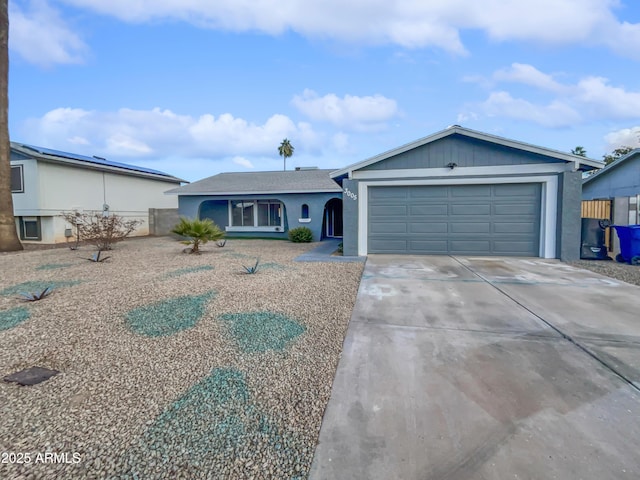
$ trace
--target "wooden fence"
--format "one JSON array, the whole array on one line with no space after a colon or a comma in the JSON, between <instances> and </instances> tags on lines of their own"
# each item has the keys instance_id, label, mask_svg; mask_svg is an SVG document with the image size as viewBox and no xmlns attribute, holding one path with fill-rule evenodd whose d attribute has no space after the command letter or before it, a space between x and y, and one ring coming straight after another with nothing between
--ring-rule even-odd
<instances>
[{"instance_id":1,"label":"wooden fence","mask_svg":"<svg viewBox=\"0 0 640 480\"><path fill-rule=\"evenodd\" d=\"M606 219L611 222L613 221L612 202L611 200L587 200L581 202L581 218L589 218ZM611 228L607 228L605 231L605 243L610 252L613 248L611 233Z\"/></svg>"}]
</instances>

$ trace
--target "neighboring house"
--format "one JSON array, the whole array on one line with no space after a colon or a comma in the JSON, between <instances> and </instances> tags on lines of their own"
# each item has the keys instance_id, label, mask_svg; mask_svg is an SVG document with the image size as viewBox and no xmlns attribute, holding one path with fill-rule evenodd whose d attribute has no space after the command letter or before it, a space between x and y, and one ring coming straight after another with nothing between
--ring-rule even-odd
<instances>
[{"instance_id":1,"label":"neighboring house","mask_svg":"<svg viewBox=\"0 0 640 480\"><path fill-rule=\"evenodd\" d=\"M115 213L129 219L139 219L145 221L133 235L145 235L149 233L149 208L169 209L178 207L175 197L163 195L165 191L180 185L184 181L160 171L109 161L102 158L85 156L17 143L11 141L11 184L16 222L20 239L24 242L56 243L67 241L72 232L71 227L59 214L64 211L95 212Z\"/></svg>"},{"instance_id":2,"label":"neighboring house","mask_svg":"<svg viewBox=\"0 0 640 480\"><path fill-rule=\"evenodd\" d=\"M294 227L305 226L312 230L314 242L326 237L342 237L342 188L329 177L331 171L309 167L288 171L222 173L166 192L178 195L180 215L191 218L211 219L231 236L287 238L287 232Z\"/></svg>"},{"instance_id":3,"label":"neighboring house","mask_svg":"<svg viewBox=\"0 0 640 480\"><path fill-rule=\"evenodd\" d=\"M613 199L614 206L613 219L614 223L623 225L640 223L638 204L640 200L640 149L635 149L613 162L601 170L583 179L582 200Z\"/></svg>"},{"instance_id":4,"label":"neighboring house","mask_svg":"<svg viewBox=\"0 0 640 480\"><path fill-rule=\"evenodd\" d=\"M331 177L342 185L344 192L344 255L366 255L370 253L532 256L570 260L579 258L580 233L581 172L602 167L601 162L456 126L452 127L332 173Z\"/></svg>"},{"instance_id":5,"label":"neighboring house","mask_svg":"<svg viewBox=\"0 0 640 480\"><path fill-rule=\"evenodd\" d=\"M634 149L624 156L616 160L602 169L583 179L582 194L582 200L610 200L611 210L608 215L614 225L629 225L640 224L640 149ZM612 234L611 251L614 256L620 252L618 235Z\"/></svg>"}]
</instances>

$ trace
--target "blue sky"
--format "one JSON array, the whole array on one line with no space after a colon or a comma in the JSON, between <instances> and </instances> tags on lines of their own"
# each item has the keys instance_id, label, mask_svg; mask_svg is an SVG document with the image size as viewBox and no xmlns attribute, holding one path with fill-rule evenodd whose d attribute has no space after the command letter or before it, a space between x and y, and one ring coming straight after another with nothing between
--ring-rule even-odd
<instances>
[{"instance_id":1,"label":"blue sky","mask_svg":"<svg viewBox=\"0 0 640 480\"><path fill-rule=\"evenodd\" d=\"M582 145L595 160L621 145L640 148L640 2L630 0L402 0L15 0L10 1L10 133L12 140L159 169L191 181L225 171L280 170L284 164L276 149L284 137L289 138L296 150L286 167L309 166L337 169L436 132L454 124L563 151Z\"/></svg>"}]
</instances>

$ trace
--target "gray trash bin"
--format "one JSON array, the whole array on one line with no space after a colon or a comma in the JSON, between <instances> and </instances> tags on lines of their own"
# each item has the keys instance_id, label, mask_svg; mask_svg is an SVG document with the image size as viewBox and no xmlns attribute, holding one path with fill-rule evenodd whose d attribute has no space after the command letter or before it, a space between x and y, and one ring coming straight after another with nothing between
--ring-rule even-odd
<instances>
[{"instance_id":1,"label":"gray trash bin","mask_svg":"<svg viewBox=\"0 0 640 480\"><path fill-rule=\"evenodd\" d=\"M605 242L605 231L610 225L609 220L605 219L582 218L581 239L581 259L598 260L604 260L609 259L607 249Z\"/></svg>"}]
</instances>

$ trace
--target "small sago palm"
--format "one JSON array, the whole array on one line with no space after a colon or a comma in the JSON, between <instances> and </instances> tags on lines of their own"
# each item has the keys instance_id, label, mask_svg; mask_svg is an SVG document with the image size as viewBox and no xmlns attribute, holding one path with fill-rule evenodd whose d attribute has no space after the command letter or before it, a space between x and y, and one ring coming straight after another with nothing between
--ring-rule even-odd
<instances>
[{"instance_id":1,"label":"small sago palm","mask_svg":"<svg viewBox=\"0 0 640 480\"><path fill-rule=\"evenodd\" d=\"M196 254L201 253L199 249L201 244L205 244L210 241L216 241L222 238L226 234L214 222L209 219L190 219L182 217L179 222L171 232L189 239L181 242L186 245L191 245L190 253Z\"/></svg>"}]
</instances>

